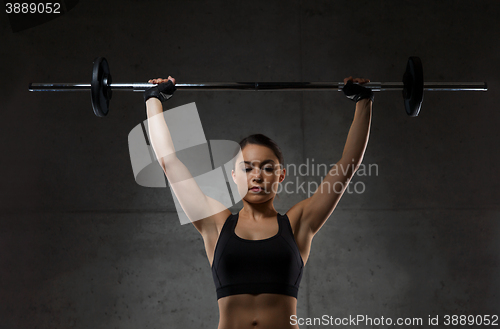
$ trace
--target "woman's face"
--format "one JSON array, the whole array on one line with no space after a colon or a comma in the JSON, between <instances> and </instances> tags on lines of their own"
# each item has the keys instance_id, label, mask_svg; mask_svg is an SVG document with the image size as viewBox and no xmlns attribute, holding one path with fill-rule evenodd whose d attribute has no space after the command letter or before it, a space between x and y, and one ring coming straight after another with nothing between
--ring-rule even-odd
<instances>
[{"instance_id":1,"label":"woman's face","mask_svg":"<svg viewBox=\"0 0 500 329\"><path fill-rule=\"evenodd\" d=\"M235 164L235 168L232 172L233 181L237 184L240 196L247 201L253 203L261 203L273 198L278 190L279 183L283 181L285 177L286 170L280 168L279 160L271 149L265 146L253 144L247 144L238 155Z\"/></svg>"}]
</instances>

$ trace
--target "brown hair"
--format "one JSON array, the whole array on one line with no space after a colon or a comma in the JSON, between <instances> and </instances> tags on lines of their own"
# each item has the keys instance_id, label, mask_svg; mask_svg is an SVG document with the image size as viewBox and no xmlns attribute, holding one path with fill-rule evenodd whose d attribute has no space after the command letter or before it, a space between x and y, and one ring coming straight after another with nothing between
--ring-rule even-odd
<instances>
[{"instance_id":1,"label":"brown hair","mask_svg":"<svg viewBox=\"0 0 500 329\"><path fill-rule=\"evenodd\" d=\"M280 164L281 168L284 168L284 161L282 152L280 148L275 141L266 136L262 134L254 134L247 137L240 141L239 145L241 150L248 144L252 144L261 145L270 148L277 157ZM233 169L235 164L233 163Z\"/></svg>"}]
</instances>

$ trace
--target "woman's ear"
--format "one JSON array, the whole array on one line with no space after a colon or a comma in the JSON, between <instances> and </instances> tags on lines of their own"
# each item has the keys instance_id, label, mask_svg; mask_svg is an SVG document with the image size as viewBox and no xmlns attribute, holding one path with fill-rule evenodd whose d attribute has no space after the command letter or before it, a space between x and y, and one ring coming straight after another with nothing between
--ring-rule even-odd
<instances>
[{"instance_id":1,"label":"woman's ear","mask_svg":"<svg viewBox=\"0 0 500 329\"><path fill-rule=\"evenodd\" d=\"M283 182L286 176L286 169L284 168L283 167L282 172L280 175L279 181L281 184L282 180Z\"/></svg>"}]
</instances>

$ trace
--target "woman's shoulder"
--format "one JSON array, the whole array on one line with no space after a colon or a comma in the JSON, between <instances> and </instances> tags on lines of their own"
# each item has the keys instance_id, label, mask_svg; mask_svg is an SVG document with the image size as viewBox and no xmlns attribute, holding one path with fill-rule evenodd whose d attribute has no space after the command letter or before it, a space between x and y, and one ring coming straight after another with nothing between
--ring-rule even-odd
<instances>
[{"instance_id":1,"label":"woman's shoulder","mask_svg":"<svg viewBox=\"0 0 500 329\"><path fill-rule=\"evenodd\" d=\"M300 222L303 212L303 207L307 199L305 199L291 207L285 214L287 216L294 231L295 233L295 229L299 226Z\"/></svg>"},{"instance_id":2,"label":"woman's shoulder","mask_svg":"<svg viewBox=\"0 0 500 329\"><path fill-rule=\"evenodd\" d=\"M219 212L210 216L197 221L194 221L193 224L198 231L204 236L211 235L218 236L222 229L226 221L233 216L232 212L227 208Z\"/></svg>"}]
</instances>

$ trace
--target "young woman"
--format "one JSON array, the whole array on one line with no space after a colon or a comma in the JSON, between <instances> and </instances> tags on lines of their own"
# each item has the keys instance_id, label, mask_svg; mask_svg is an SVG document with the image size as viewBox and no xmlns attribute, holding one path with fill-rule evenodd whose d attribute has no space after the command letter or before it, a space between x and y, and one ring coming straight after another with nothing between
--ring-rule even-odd
<instances>
[{"instance_id":1,"label":"young woman","mask_svg":"<svg viewBox=\"0 0 500 329\"><path fill-rule=\"evenodd\" d=\"M299 328L291 318L296 315L297 295L303 268L309 256L312 239L332 213L361 162L367 145L372 114L373 92L361 86L367 79L345 78L344 94L356 102L355 114L341 158L330 170L315 193L310 197L296 204L284 214L278 214L273 205L278 185L285 179L286 171L283 165L283 156L277 144L266 136L259 134L249 136L240 142L241 151L237 156L232 173L232 177L242 198L243 208L234 215L219 202L205 195L200 189L185 166L176 156L169 130L162 114L162 101L167 100L175 90L175 78L153 79L148 81L159 85L147 90L144 95L147 110L150 139L158 160L169 181L183 182L172 184L172 188L185 212L202 236L215 283L220 314L218 329L240 329L263 328L282 329Z\"/></svg>"}]
</instances>

